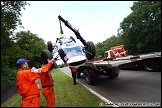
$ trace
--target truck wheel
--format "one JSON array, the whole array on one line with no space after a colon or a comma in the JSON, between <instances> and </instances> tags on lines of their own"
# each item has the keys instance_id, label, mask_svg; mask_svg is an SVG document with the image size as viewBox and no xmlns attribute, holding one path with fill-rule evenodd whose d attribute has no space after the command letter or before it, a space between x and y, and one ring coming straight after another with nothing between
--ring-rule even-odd
<instances>
[{"instance_id":1,"label":"truck wheel","mask_svg":"<svg viewBox=\"0 0 162 108\"><path fill-rule=\"evenodd\" d=\"M84 71L84 75L86 79L87 84L92 85L93 83L92 77L90 76L89 71L90 70L84 69L83 73Z\"/></svg>"},{"instance_id":2,"label":"truck wheel","mask_svg":"<svg viewBox=\"0 0 162 108\"><path fill-rule=\"evenodd\" d=\"M108 76L112 79L114 79L118 77L119 73L119 68L115 67L112 67L110 71L109 69Z\"/></svg>"},{"instance_id":3,"label":"truck wheel","mask_svg":"<svg viewBox=\"0 0 162 108\"><path fill-rule=\"evenodd\" d=\"M48 41L47 43L48 49L51 53L53 50L53 46L51 41Z\"/></svg>"},{"instance_id":4,"label":"truck wheel","mask_svg":"<svg viewBox=\"0 0 162 108\"><path fill-rule=\"evenodd\" d=\"M143 68L148 71L152 72L156 71L156 63L153 61L145 61L143 65Z\"/></svg>"},{"instance_id":5,"label":"truck wheel","mask_svg":"<svg viewBox=\"0 0 162 108\"><path fill-rule=\"evenodd\" d=\"M95 53L95 46L93 42L92 41L88 41L90 42L87 42L87 46L85 48L86 52L87 50L86 55L87 59L90 60L94 59L96 51Z\"/></svg>"},{"instance_id":6,"label":"truck wheel","mask_svg":"<svg viewBox=\"0 0 162 108\"><path fill-rule=\"evenodd\" d=\"M48 50L43 50L41 53L41 57L43 64L47 64L48 62L47 58L48 59L51 60L53 58L52 53Z\"/></svg>"}]
</instances>

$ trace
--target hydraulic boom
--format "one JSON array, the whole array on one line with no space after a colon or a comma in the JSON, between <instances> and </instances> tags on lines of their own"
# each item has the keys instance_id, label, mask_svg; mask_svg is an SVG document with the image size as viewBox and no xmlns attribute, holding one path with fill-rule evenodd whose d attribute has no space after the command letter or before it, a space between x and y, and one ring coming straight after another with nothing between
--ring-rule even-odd
<instances>
[{"instance_id":1,"label":"hydraulic boom","mask_svg":"<svg viewBox=\"0 0 162 108\"><path fill-rule=\"evenodd\" d=\"M66 26L74 32L77 38L78 39L82 42L84 46L87 46L87 41L86 43L85 39L82 39L84 38L80 35L79 31L74 28L68 21L64 19L63 19L59 14L58 19L63 22Z\"/></svg>"}]
</instances>

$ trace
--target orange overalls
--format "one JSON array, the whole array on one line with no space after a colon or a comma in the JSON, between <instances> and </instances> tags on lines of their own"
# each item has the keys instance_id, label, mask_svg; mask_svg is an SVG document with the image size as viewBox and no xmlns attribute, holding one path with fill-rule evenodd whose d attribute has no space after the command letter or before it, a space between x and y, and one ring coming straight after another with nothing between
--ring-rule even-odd
<instances>
[{"instance_id":1,"label":"orange overalls","mask_svg":"<svg viewBox=\"0 0 162 108\"><path fill-rule=\"evenodd\" d=\"M18 71L16 78L16 83L18 92L22 97L21 107L40 107L40 91L35 81L36 79L40 77L39 74L35 73L32 73L30 69L26 70L24 70L20 68Z\"/></svg>"},{"instance_id":2,"label":"orange overalls","mask_svg":"<svg viewBox=\"0 0 162 108\"><path fill-rule=\"evenodd\" d=\"M45 65L42 67L42 71L43 72L39 73L42 86L42 92L44 96L46 99L46 107L54 107L55 103L55 99L54 88L54 82L52 78L52 76L49 69L50 69L50 66L49 65Z\"/></svg>"}]
</instances>

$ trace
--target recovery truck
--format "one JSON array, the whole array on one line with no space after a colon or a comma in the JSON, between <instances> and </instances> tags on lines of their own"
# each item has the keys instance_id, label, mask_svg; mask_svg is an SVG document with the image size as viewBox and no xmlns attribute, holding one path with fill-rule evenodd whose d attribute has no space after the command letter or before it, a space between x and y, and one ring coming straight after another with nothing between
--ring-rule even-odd
<instances>
[{"instance_id":1,"label":"recovery truck","mask_svg":"<svg viewBox=\"0 0 162 108\"><path fill-rule=\"evenodd\" d=\"M129 64L133 64L137 67L140 67L146 69L148 71L157 71L160 67L161 69L161 52L155 52L153 53L137 55L130 55L123 57L112 58L100 57L95 57L94 59L90 60L89 60L83 65L77 68L77 78L80 78L81 72L85 76L87 84L91 85L92 84L93 84L96 78L98 78L103 75L104 76L108 76L109 78L113 78L113 79L118 77L120 72L119 68L126 66L130 67L129 66Z\"/></svg>"},{"instance_id":2,"label":"recovery truck","mask_svg":"<svg viewBox=\"0 0 162 108\"><path fill-rule=\"evenodd\" d=\"M149 71L155 71L159 68L161 68L161 52L156 52L147 54L139 55L127 55L123 45L112 47L108 52L104 53L107 54L106 56L102 57L95 57L95 48L93 42L86 42L80 34L78 30L77 30L66 20L65 20L59 15L58 17L68 28L74 32L78 39L82 42L84 46L83 49L86 54L87 59L84 64L78 67L71 67L76 69L77 71L77 78L79 78L81 74L82 73L83 73L85 77L88 84L93 84L94 80L102 75L107 76L111 78L117 78L119 74L119 67L122 67L122 65L126 65L130 63L135 63L135 66L139 67L143 67L145 69ZM47 59L52 59L53 57L50 52L48 53L43 53L44 56L41 58L45 61L47 61ZM48 49L49 51L53 48L51 44L48 44ZM74 41L75 41L74 38L70 38ZM110 54L114 54L114 56L113 56ZM60 54L61 56L61 53ZM109 56L110 55L112 56Z\"/></svg>"}]
</instances>

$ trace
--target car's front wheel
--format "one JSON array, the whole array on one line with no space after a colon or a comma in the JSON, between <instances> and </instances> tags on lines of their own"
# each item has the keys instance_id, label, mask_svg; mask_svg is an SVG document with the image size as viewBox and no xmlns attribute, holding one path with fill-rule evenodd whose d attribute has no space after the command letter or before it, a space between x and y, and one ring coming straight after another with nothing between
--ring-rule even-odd
<instances>
[{"instance_id":1,"label":"car's front wheel","mask_svg":"<svg viewBox=\"0 0 162 108\"><path fill-rule=\"evenodd\" d=\"M48 64L48 60L51 60L53 57L52 53L48 50L43 50L41 53L41 57L43 64ZM53 64L50 68L51 71L54 67L54 66Z\"/></svg>"}]
</instances>

